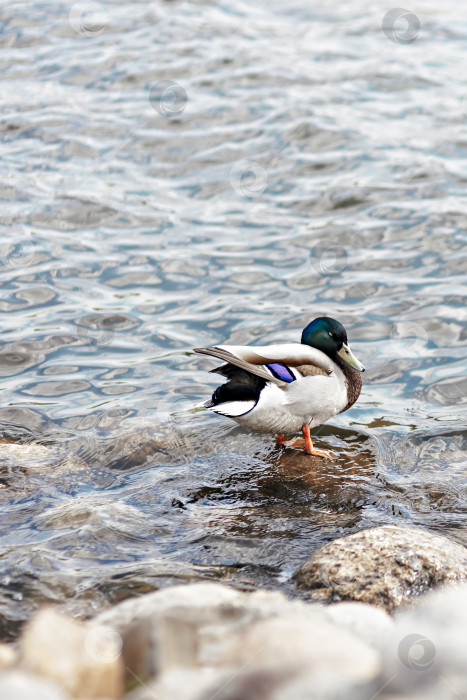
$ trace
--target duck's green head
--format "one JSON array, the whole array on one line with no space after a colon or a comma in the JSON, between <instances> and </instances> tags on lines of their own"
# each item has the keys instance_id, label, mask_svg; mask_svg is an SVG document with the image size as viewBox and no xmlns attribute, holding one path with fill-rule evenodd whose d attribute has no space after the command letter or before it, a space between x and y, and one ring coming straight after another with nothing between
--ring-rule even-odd
<instances>
[{"instance_id":1,"label":"duck's green head","mask_svg":"<svg viewBox=\"0 0 467 700\"><path fill-rule=\"evenodd\" d=\"M352 367L362 372L366 369L364 367L351 351L348 343L346 330L341 323L329 317L320 317L313 320L302 332L301 343L306 344L323 352L332 359L337 354Z\"/></svg>"}]
</instances>

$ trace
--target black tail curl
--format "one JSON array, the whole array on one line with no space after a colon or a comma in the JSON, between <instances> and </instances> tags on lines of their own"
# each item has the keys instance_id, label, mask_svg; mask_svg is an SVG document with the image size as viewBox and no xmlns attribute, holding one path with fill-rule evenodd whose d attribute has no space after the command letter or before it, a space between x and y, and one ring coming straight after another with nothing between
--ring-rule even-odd
<instances>
[{"instance_id":1,"label":"black tail curl","mask_svg":"<svg viewBox=\"0 0 467 700\"><path fill-rule=\"evenodd\" d=\"M221 375L229 379L226 383L216 388L211 399L211 406L233 401L258 401L261 392L267 382L262 378L252 374L231 364L225 364L220 367L210 371Z\"/></svg>"}]
</instances>

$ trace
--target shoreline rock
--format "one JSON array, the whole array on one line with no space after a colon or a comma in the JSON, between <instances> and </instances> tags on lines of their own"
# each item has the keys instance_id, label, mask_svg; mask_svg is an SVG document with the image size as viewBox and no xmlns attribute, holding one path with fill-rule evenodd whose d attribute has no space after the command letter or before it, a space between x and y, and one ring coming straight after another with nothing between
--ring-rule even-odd
<instances>
[{"instance_id":1,"label":"shoreline rock","mask_svg":"<svg viewBox=\"0 0 467 700\"><path fill-rule=\"evenodd\" d=\"M467 580L467 549L443 536L415 527L400 527L391 525L368 529L332 541L317 549L301 567L294 573L293 578L299 589L307 591L309 599L320 602L352 601L365 602L379 607L391 613L421 595L436 587Z\"/></svg>"}]
</instances>

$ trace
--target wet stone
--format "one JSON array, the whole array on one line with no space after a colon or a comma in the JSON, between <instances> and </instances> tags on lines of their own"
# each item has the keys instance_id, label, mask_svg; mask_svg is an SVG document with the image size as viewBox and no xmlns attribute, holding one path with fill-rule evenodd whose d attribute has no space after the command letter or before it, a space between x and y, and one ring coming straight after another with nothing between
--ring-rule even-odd
<instances>
[{"instance_id":1,"label":"wet stone","mask_svg":"<svg viewBox=\"0 0 467 700\"><path fill-rule=\"evenodd\" d=\"M293 577L300 589L307 591L308 598L324 602L347 600L366 602L392 612L433 588L467 579L467 548L444 537L421 529L390 526L383 526L362 531L333 541L317 549L306 562L295 573Z\"/></svg>"}]
</instances>

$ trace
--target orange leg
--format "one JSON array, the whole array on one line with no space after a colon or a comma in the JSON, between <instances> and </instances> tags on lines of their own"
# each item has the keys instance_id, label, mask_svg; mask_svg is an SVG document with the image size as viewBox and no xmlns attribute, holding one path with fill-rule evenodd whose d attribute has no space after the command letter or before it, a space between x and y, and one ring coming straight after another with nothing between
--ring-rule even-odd
<instances>
[{"instance_id":1,"label":"orange leg","mask_svg":"<svg viewBox=\"0 0 467 700\"><path fill-rule=\"evenodd\" d=\"M313 447L313 443L311 439L309 425L303 425L302 430L305 440L305 452L311 455L320 456L329 459L336 459L336 455L332 451L328 450L321 450Z\"/></svg>"},{"instance_id":2,"label":"orange leg","mask_svg":"<svg viewBox=\"0 0 467 700\"><path fill-rule=\"evenodd\" d=\"M304 451L308 454L316 456L320 456L329 459L336 459L336 455L332 451L326 450L320 450L314 447L311 439L309 425L302 425L302 431L305 438L297 438L290 440L285 440L284 435L280 434L277 435L278 441L281 446L288 447L304 447Z\"/></svg>"}]
</instances>

